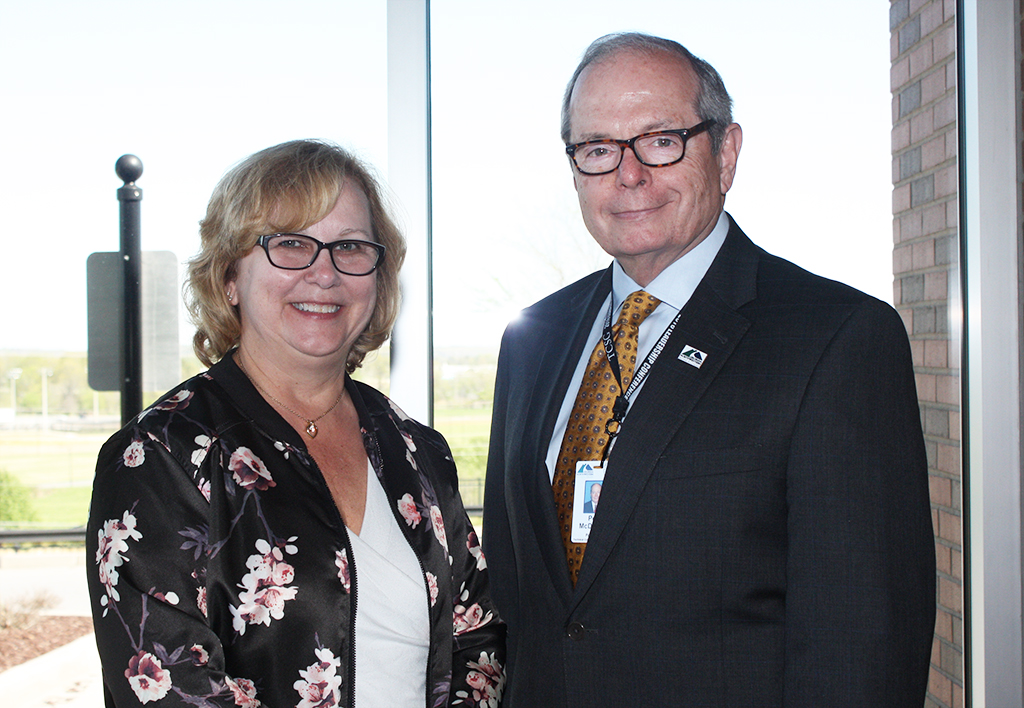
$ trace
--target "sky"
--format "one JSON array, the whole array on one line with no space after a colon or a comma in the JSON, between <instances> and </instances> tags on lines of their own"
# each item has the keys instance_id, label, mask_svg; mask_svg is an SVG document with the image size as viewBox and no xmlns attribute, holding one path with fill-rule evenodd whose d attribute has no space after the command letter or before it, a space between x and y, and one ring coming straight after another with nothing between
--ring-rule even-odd
<instances>
[{"instance_id":1,"label":"sky","mask_svg":"<svg viewBox=\"0 0 1024 708\"><path fill-rule=\"evenodd\" d=\"M594 38L611 31L642 30L676 39L718 68L734 100L734 117L745 129L737 176L725 206L756 243L817 273L849 283L887 301L891 301L891 185L888 3L802 0L541 1L434 0L431 6L433 170L434 316L435 345L496 348L503 327L519 309L610 261L585 232L558 132L561 94L582 52ZM214 185L228 167L259 149L290 139L315 136L340 143L374 165L387 179L386 0L190 0L155 2L36 0L32 3L0 3L0 87L6 108L0 139L0 193L8 230L0 289L0 349L84 351L86 347L85 263L89 253L119 248L116 159L134 153L143 160L142 243L146 251L171 251L182 264L198 250L197 228ZM188 344L191 329L182 314L181 343ZM517 150L494 149L512 138Z\"/></svg>"}]
</instances>

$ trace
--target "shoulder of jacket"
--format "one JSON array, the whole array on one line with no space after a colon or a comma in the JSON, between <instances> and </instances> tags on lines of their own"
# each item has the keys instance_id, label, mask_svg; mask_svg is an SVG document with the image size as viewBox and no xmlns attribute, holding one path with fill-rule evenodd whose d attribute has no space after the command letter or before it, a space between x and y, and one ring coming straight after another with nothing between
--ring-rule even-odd
<instances>
[{"instance_id":1,"label":"shoulder of jacket","mask_svg":"<svg viewBox=\"0 0 1024 708\"><path fill-rule=\"evenodd\" d=\"M375 425L392 425L402 434L410 437L418 443L423 443L427 445L444 458L452 459L450 447L442 434L431 427L409 416L393 401L387 396L373 387L359 381L354 381Z\"/></svg>"},{"instance_id":2,"label":"shoulder of jacket","mask_svg":"<svg viewBox=\"0 0 1024 708\"><path fill-rule=\"evenodd\" d=\"M590 274L558 290L524 309L522 314L527 314L541 311L561 309L569 302L598 288L601 279L607 277L608 269L604 269Z\"/></svg>"}]
</instances>

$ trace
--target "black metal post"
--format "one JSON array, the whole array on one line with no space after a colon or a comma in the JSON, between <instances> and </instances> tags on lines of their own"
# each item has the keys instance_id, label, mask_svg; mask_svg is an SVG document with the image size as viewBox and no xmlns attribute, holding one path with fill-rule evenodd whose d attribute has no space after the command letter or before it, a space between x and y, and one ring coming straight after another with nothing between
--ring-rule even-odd
<instances>
[{"instance_id":1,"label":"black metal post","mask_svg":"<svg viewBox=\"0 0 1024 708\"><path fill-rule=\"evenodd\" d=\"M142 176L143 168L141 160L134 155L125 154L116 161L115 169L118 176L125 184L116 191L120 207L120 252L124 263L123 278L123 304L121 378L121 420L123 426L142 410L142 351L141 268L141 210L142 190L134 183Z\"/></svg>"}]
</instances>

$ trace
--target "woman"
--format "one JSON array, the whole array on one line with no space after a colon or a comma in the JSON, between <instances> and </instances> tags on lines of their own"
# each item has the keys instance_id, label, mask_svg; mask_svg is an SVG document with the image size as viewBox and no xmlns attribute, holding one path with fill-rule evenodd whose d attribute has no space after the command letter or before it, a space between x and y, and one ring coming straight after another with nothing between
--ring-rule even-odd
<instances>
[{"instance_id":1,"label":"woman","mask_svg":"<svg viewBox=\"0 0 1024 708\"><path fill-rule=\"evenodd\" d=\"M387 338L398 311L398 274L406 246L386 211L377 183L361 163L335 145L297 140L259 152L232 169L217 186L201 226L201 252L189 265L190 308L197 325L193 348L209 369L169 393L108 441L99 456L89 524L90 590L108 705L295 706L498 706L503 685L504 630L488 598L484 558L458 494L455 465L441 435L409 419L381 393L348 377Z\"/></svg>"}]
</instances>

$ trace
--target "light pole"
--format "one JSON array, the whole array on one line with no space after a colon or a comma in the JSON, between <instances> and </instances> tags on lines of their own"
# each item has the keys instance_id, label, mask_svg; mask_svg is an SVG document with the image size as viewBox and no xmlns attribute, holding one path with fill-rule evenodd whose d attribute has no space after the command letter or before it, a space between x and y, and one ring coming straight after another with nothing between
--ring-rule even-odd
<instances>
[{"instance_id":1,"label":"light pole","mask_svg":"<svg viewBox=\"0 0 1024 708\"><path fill-rule=\"evenodd\" d=\"M42 395L42 424L44 430L48 430L49 426L48 413L48 378L53 375L53 370L46 368L41 369Z\"/></svg>"},{"instance_id":2,"label":"light pole","mask_svg":"<svg viewBox=\"0 0 1024 708\"><path fill-rule=\"evenodd\" d=\"M9 370L8 374L11 384L11 400L12 416L16 416L16 404L17 400L16 389L16 380L21 377L22 371L20 368L16 368Z\"/></svg>"}]
</instances>

